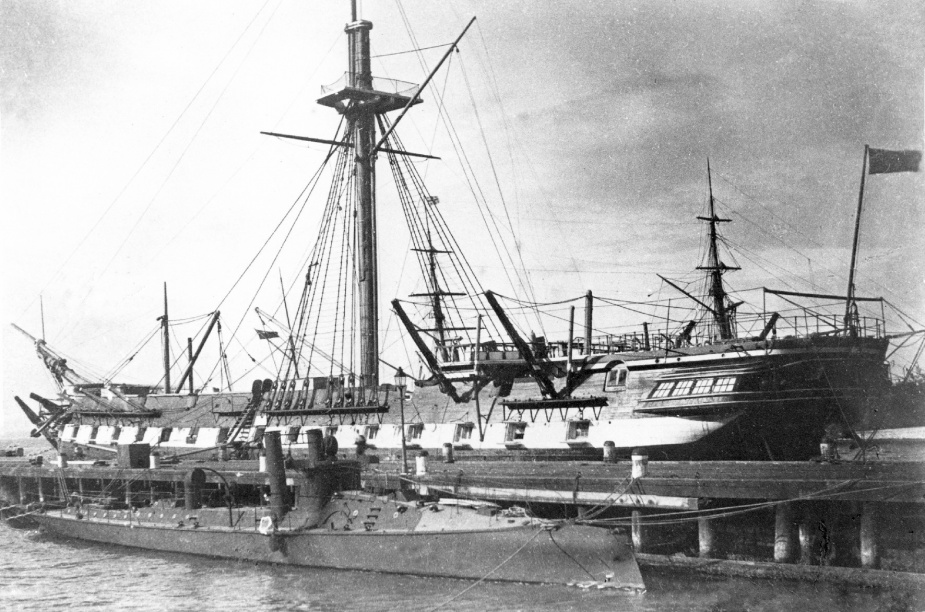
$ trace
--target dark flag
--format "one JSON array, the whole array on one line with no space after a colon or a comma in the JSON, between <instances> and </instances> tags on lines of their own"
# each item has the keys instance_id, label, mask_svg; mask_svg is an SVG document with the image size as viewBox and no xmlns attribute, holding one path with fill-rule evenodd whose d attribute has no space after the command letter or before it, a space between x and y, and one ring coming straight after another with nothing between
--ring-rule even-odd
<instances>
[{"instance_id":1,"label":"dark flag","mask_svg":"<svg viewBox=\"0 0 925 612\"><path fill-rule=\"evenodd\" d=\"M267 331L255 330L257 334L259 339L266 340L279 337L278 333L274 331Z\"/></svg>"},{"instance_id":2,"label":"dark flag","mask_svg":"<svg viewBox=\"0 0 925 612\"><path fill-rule=\"evenodd\" d=\"M868 174L875 174L905 172L918 172L922 156L922 152L918 150L903 150L899 151L869 148L868 157Z\"/></svg>"}]
</instances>

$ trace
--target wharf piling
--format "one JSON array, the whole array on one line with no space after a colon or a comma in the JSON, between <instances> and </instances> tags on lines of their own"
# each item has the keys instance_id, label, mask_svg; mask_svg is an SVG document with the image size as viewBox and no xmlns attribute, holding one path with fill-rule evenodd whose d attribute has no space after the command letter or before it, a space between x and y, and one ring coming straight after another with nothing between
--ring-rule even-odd
<instances>
[{"instance_id":1,"label":"wharf piling","mask_svg":"<svg viewBox=\"0 0 925 612\"><path fill-rule=\"evenodd\" d=\"M872 569L878 569L880 564L878 533L879 517L878 504L869 502L862 505L862 509L860 525L860 554L862 567Z\"/></svg>"},{"instance_id":2,"label":"wharf piling","mask_svg":"<svg viewBox=\"0 0 925 612\"><path fill-rule=\"evenodd\" d=\"M738 560L804 566L915 571L925 573L925 538L916 534L916 542L908 542L908 532L925 533L925 481L920 476L925 470L921 463L797 462L649 462L644 452L634 452L632 459L615 462L526 462L470 461L456 459L456 463L430 466L426 473L407 478L406 484L426 493L524 505L536 513L572 517L627 530L638 553L684 556L688 558ZM374 490L394 484L398 469L390 462L383 462L365 474L366 486Z\"/></svg>"},{"instance_id":3,"label":"wharf piling","mask_svg":"<svg viewBox=\"0 0 925 612\"><path fill-rule=\"evenodd\" d=\"M469 461L456 457L454 463L435 461L411 475L401 475L399 461L364 462L363 482L353 483L375 493L400 492L491 501L502 505L521 504L539 516L566 518L628 533L638 553L663 558L683 558L693 568L696 560L722 563L742 561L790 567L904 571L921 574L925 584L925 482L918 476L925 472L921 463L789 462L648 462L640 452L631 460L584 462ZM272 493L277 508L292 503L307 507L321 494L303 483L296 487L279 467L284 464L281 449L267 461L275 467L264 473L256 460L202 461L164 465L158 469L127 468L74 461L61 468L56 462L38 466L24 460L0 462L0 498L10 505L88 503L108 507L133 508L172 499L190 513L207 503L225 503L230 487L245 498L264 506L263 493ZM298 461L305 468L322 465L321 439L312 445L313 455ZM331 484L320 481L317 486L327 489ZM276 451L272 439L267 447Z\"/></svg>"},{"instance_id":4,"label":"wharf piling","mask_svg":"<svg viewBox=\"0 0 925 612\"><path fill-rule=\"evenodd\" d=\"M716 534L713 521L707 517L698 517L698 531L699 557L708 559L716 557Z\"/></svg>"},{"instance_id":5,"label":"wharf piling","mask_svg":"<svg viewBox=\"0 0 925 612\"><path fill-rule=\"evenodd\" d=\"M796 542L793 503L782 503L775 506L775 528L774 551L774 561L778 563L788 563L792 561L795 555L795 548Z\"/></svg>"}]
</instances>

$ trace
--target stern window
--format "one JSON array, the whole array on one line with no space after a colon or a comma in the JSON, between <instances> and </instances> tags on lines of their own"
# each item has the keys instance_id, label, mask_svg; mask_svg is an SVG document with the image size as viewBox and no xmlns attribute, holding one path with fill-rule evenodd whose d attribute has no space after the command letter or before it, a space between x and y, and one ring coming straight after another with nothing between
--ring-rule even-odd
<instances>
[{"instance_id":1,"label":"stern window","mask_svg":"<svg viewBox=\"0 0 925 612\"><path fill-rule=\"evenodd\" d=\"M697 380L695 384L693 389L692 394L702 394L709 393L711 389L714 379L710 378L705 379L701 379Z\"/></svg>"},{"instance_id":2,"label":"stern window","mask_svg":"<svg viewBox=\"0 0 925 612\"><path fill-rule=\"evenodd\" d=\"M626 382L628 374L628 369L621 367L607 372L604 391L613 391L624 390L626 386Z\"/></svg>"},{"instance_id":3,"label":"stern window","mask_svg":"<svg viewBox=\"0 0 925 612\"><path fill-rule=\"evenodd\" d=\"M689 395L694 385L694 380L685 380L683 381L679 381L675 387L671 395L674 396Z\"/></svg>"},{"instance_id":4,"label":"stern window","mask_svg":"<svg viewBox=\"0 0 925 612\"><path fill-rule=\"evenodd\" d=\"M656 398L668 397L675 384L672 380L671 382L664 382L658 383L653 392L651 397Z\"/></svg>"},{"instance_id":5,"label":"stern window","mask_svg":"<svg viewBox=\"0 0 925 612\"><path fill-rule=\"evenodd\" d=\"M717 379L713 387L713 393L725 393L732 392L734 388L736 380L736 377L725 377Z\"/></svg>"}]
</instances>

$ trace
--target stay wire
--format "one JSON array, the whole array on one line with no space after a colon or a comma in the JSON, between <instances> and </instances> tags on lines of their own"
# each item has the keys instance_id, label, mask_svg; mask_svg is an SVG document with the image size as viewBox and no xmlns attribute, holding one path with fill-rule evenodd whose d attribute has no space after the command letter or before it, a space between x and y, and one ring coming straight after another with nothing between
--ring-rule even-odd
<instances>
[{"instance_id":1,"label":"stay wire","mask_svg":"<svg viewBox=\"0 0 925 612\"><path fill-rule=\"evenodd\" d=\"M112 201L57 270L39 292L39 296L51 285L108 214L158 150L190 108L250 28L271 0L266 0L219 62L215 66L209 75L202 84L155 146L118 193ZM33 306L37 297L26 307L26 311Z\"/></svg>"},{"instance_id":2,"label":"stay wire","mask_svg":"<svg viewBox=\"0 0 925 612\"><path fill-rule=\"evenodd\" d=\"M100 273L95 276L96 280L102 278L114 262L164 189L185 157L214 111L222 100L224 95L250 55L271 20L281 4L280 2L272 12L255 38L250 47L230 78L186 145L153 196L127 233L124 238ZM75 310L79 310L93 291L95 287L91 285L78 306Z\"/></svg>"}]
</instances>

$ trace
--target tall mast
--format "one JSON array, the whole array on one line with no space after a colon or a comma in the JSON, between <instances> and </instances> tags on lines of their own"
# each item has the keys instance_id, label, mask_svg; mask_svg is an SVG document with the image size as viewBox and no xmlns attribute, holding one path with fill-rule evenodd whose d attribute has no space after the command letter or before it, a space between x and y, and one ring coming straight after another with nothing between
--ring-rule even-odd
<instances>
[{"instance_id":1,"label":"tall mast","mask_svg":"<svg viewBox=\"0 0 925 612\"><path fill-rule=\"evenodd\" d=\"M365 387L378 386L378 281L375 176L376 152L381 149L407 110L421 102L420 92L455 48L462 36L456 40L420 87L399 91L395 82L381 90L375 89L371 72L370 40L369 33L374 24L358 18L356 0L351 0L351 22L344 27L348 37L348 70L346 82L342 89L329 93L318 100L319 104L336 109L347 121L351 143L326 143L350 146L354 149L354 170L357 208L356 217L358 287L360 384ZM402 112L376 142L376 116L397 110ZM410 153L388 149L389 153L406 154Z\"/></svg>"},{"instance_id":2,"label":"tall mast","mask_svg":"<svg viewBox=\"0 0 925 612\"><path fill-rule=\"evenodd\" d=\"M378 386L378 281L376 245L375 204L375 109L363 104L353 103L345 111L353 138L355 150L355 164L357 215L356 222L358 242L358 303L360 331L360 382L365 388ZM356 1L351 2L352 20L345 29L348 35L348 86L360 92L373 92L370 59L370 42L369 33L374 24L357 18Z\"/></svg>"},{"instance_id":3,"label":"tall mast","mask_svg":"<svg viewBox=\"0 0 925 612\"><path fill-rule=\"evenodd\" d=\"M857 336L857 306L854 298L855 294L855 287L854 280L856 268L856 261L859 242L859 233L865 183L865 179L867 172L867 163L869 151L869 146L865 145L859 194L849 274L849 278L847 292L846 309L844 322L846 329L851 336Z\"/></svg>"},{"instance_id":4,"label":"tall mast","mask_svg":"<svg viewBox=\"0 0 925 612\"><path fill-rule=\"evenodd\" d=\"M719 329L721 340L728 340L734 337L730 313L726 305L726 294L722 280L722 276L725 270L738 269L727 266L720 261L717 243L717 223L728 222L732 220L716 217L709 160L707 160L707 164L709 195L709 217L696 217L701 220L708 221L710 225L709 232L710 243L707 262L707 266L697 266L701 270L708 270L710 279L710 294L712 298L714 319Z\"/></svg>"},{"instance_id":5,"label":"tall mast","mask_svg":"<svg viewBox=\"0 0 925 612\"><path fill-rule=\"evenodd\" d=\"M163 315L161 318L164 351L163 355L164 367L164 387L166 393L170 393L171 386L170 377L170 358L168 306L167 289L166 282L164 282L164 306Z\"/></svg>"}]
</instances>

